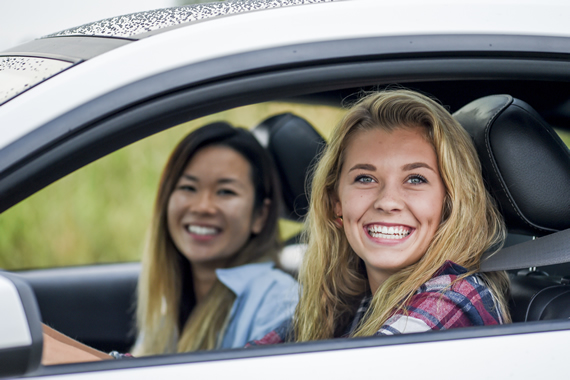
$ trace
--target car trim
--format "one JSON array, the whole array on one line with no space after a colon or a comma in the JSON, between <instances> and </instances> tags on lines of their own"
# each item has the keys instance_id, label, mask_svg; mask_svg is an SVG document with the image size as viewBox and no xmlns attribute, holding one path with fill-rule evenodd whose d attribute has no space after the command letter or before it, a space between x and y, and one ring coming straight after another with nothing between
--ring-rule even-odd
<instances>
[{"instance_id":1,"label":"car trim","mask_svg":"<svg viewBox=\"0 0 570 380\"><path fill-rule=\"evenodd\" d=\"M127 44L134 41L133 39L100 37L74 37L47 38L35 40L25 44L17 46L7 51L0 52L0 57L5 56L23 56L54 59L77 63L87 60L99 55Z\"/></svg>"}]
</instances>

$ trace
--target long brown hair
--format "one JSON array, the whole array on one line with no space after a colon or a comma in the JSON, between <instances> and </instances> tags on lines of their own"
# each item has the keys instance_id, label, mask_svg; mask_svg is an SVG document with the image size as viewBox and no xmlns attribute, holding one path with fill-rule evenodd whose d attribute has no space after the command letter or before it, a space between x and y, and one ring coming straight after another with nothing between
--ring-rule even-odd
<instances>
[{"instance_id":1,"label":"long brown hair","mask_svg":"<svg viewBox=\"0 0 570 380\"><path fill-rule=\"evenodd\" d=\"M133 355L147 355L217 348L236 294L217 280L204 300L197 306L194 297L191 264L177 249L169 234L167 224L167 204L177 182L190 161L200 149L213 145L229 147L247 159L251 167L251 179L255 190L254 213L259 211L266 200L270 201L268 213L264 226L259 234L253 234L243 248L230 259L229 267L274 259L280 247L277 235L277 228L279 209L279 184L271 158L249 131L220 122L199 128L184 138L173 151L163 171L154 207L152 220L142 261L142 268L138 286L137 327L141 339L134 348Z\"/></svg>"},{"instance_id":2,"label":"long brown hair","mask_svg":"<svg viewBox=\"0 0 570 380\"><path fill-rule=\"evenodd\" d=\"M433 276L446 260L450 260L468 269L472 274L478 270L482 254L489 249L499 249L505 236L504 223L484 185L479 160L469 136L444 108L432 99L415 92L404 90L374 92L363 98L349 110L332 134L330 141L315 170L312 185L311 202L305 230L308 247L299 276L302 292L295 314L294 331L296 341L326 339L341 335L354 315L355 307L367 289L366 273L361 261L351 248L344 233L334 224L334 199L347 145L355 133L379 128L390 131L400 128L420 127L425 129L425 136L435 149L440 173L446 189L441 222L425 254L418 262L403 269L388 278L375 293L365 322L355 331L354 336L372 336L396 309L402 308L416 290ZM504 293L508 281L504 272L484 277L501 306L505 320L509 320Z\"/></svg>"}]
</instances>

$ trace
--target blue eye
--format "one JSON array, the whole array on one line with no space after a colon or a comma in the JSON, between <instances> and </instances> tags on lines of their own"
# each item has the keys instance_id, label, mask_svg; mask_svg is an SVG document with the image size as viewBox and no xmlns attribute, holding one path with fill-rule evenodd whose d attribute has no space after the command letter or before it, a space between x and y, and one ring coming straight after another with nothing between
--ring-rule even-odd
<instances>
[{"instance_id":1,"label":"blue eye","mask_svg":"<svg viewBox=\"0 0 570 380\"><path fill-rule=\"evenodd\" d=\"M372 177L365 175L360 175L355 178L355 182L366 183L370 183L374 182L374 179Z\"/></svg>"},{"instance_id":2,"label":"blue eye","mask_svg":"<svg viewBox=\"0 0 570 380\"><path fill-rule=\"evenodd\" d=\"M427 183L427 182L426 178L418 174L413 174L415 175L412 175L407 178L407 182L414 185L418 185L423 183Z\"/></svg>"}]
</instances>

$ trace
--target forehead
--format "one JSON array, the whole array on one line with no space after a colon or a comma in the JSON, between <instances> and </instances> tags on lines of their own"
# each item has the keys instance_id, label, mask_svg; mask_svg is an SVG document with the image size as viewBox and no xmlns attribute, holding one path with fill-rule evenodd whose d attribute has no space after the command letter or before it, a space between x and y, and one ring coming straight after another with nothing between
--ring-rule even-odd
<instances>
[{"instance_id":1,"label":"forehead","mask_svg":"<svg viewBox=\"0 0 570 380\"><path fill-rule=\"evenodd\" d=\"M230 147L222 145L209 145L198 150L193 156L187 164L184 170L183 174L199 174L203 177L224 177L240 179L244 176L250 177L251 166L247 159L240 153Z\"/></svg>"},{"instance_id":2,"label":"forehead","mask_svg":"<svg viewBox=\"0 0 570 380\"><path fill-rule=\"evenodd\" d=\"M357 131L351 135L344 152L344 167L360 163L373 163L378 161L395 162L405 164L405 161L414 162L422 161L431 163L437 167L437 158L435 150L432 144L428 140L425 128L421 127L402 127L391 130L380 128Z\"/></svg>"}]
</instances>

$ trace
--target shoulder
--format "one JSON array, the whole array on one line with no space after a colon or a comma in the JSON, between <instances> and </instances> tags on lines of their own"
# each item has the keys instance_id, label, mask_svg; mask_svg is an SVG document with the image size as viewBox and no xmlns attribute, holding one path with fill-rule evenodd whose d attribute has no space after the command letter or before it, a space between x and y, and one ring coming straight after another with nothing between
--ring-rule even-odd
<instances>
[{"instance_id":1,"label":"shoulder","mask_svg":"<svg viewBox=\"0 0 570 380\"><path fill-rule=\"evenodd\" d=\"M229 323L221 347L242 347L247 342L255 339L259 339L282 324L291 317L298 300L298 284L291 276L275 268L271 262L262 264L251 264L218 273L218 278L236 294L236 299L230 312Z\"/></svg>"},{"instance_id":2,"label":"shoulder","mask_svg":"<svg viewBox=\"0 0 570 380\"><path fill-rule=\"evenodd\" d=\"M436 323L433 328L444 329L455 327L461 327L500 324L502 320L500 311L491 291L478 274L465 275L469 272L463 267L448 261L440 269L434 277L421 286L411 299L409 305L406 309L412 312L423 312L435 317Z\"/></svg>"},{"instance_id":3,"label":"shoulder","mask_svg":"<svg viewBox=\"0 0 570 380\"><path fill-rule=\"evenodd\" d=\"M393 334L407 332L415 332L433 330L443 330L460 327L494 325L502 323L501 312L490 290L477 274L464 276L469 272L464 268L451 262L446 262L434 276L420 287L405 306L394 314L378 332L380 334Z\"/></svg>"},{"instance_id":4,"label":"shoulder","mask_svg":"<svg viewBox=\"0 0 570 380\"><path fill-rule=\"evenodd\" d=\"M482 303L485 305L490 305L494 304L493 296L488 286L487 286L478 273L467 275L467 269L452 262L448 261L438 270L434 276L420 287L416 293L417 298L428 297L432 295L437 295L447 299L451 302L461 305L467 302L474 304Z\"/></svg>"}]
</instances>

